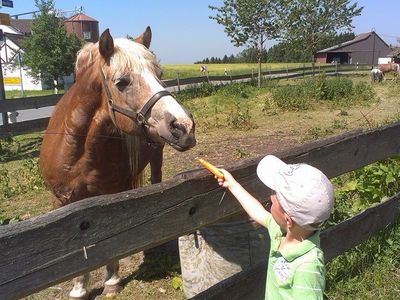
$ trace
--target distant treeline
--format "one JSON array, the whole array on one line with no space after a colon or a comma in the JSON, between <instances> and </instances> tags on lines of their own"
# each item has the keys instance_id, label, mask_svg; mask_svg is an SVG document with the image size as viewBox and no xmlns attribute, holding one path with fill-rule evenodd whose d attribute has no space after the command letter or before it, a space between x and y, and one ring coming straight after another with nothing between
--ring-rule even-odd
<instances>
[{"instance_id":1,"label":"distant treeline","mask_svg":"<svg viewBox=\"0 0 400 300\"><path fill-rule=\"evenodd\" d=\"M262 57L262 61L267 63L280 62L310 62L311 58L308 54L301 50L305 48L298 45L294 45L287 43L278 43L267 50L263 50ZM200 61L195 62L195 64L212 64L235 63L254 63L258 62L257 50L254 48L248 48L239 53L235 56L233 54L229 56L225 55L221 58L217 57L206 58ZM347 33L342 33L337 35L327 36L317 47L318 51L350 40L354 39L355 34L351 32Z\"/></svg>"}]
</instances>

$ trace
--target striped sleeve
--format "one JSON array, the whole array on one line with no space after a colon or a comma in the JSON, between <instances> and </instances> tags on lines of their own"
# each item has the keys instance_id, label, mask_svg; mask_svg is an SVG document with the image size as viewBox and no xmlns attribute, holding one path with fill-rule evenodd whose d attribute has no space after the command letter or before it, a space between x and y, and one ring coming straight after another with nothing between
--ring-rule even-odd
<instances>
[{"instance_id":1,"label":"striped sleeve","mask_svg":"<svg viewBox=\"0 0 400 300\"><path fill-rule=\"evenodd\" d=\"M292 295L293 299L305 299L316 300L323 299L323 295L325 286L324 266L312 263L304 263L299 266L296 270L293 280L292 291Z\"/></svg>"}]
</instances>

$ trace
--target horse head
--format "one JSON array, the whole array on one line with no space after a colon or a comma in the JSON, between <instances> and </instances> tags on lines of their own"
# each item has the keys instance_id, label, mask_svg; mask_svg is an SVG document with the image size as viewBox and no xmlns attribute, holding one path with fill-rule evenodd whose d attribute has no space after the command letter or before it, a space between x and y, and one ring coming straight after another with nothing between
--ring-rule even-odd
<instances>
[{"instance_id":1,"label":"horse head","mask_svg":"<svg viewBox=\"0 0 400 300\"><path fill-rule=\"evenodd\" d=\"M162 144L166 143L180 151L188 150L196 144L195 133L195 125L191 113L184 109L163 86L160 79L161 70L154 55L149 50L151 39L151 30L148 26L144 33L134 40L124 39L113 39L108 29L103 32L98 43L98 50L100 62L98 71L101 82L102 95L107 105L110 116L115 126L124 132L131 135L143 136L149 141Z\"/></svg>"}]
</instances>

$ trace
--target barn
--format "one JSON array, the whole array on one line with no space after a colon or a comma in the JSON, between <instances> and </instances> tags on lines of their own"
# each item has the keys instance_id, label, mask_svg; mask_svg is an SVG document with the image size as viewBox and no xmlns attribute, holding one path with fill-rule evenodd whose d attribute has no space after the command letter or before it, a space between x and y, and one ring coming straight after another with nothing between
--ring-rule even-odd
<instances>
[{"instance_id":1,"label":"barn","mask_svg":"<svg viewBox=\"0 0 400 300\"><path fill-rule=\"evenodd\" d=\"M317 52L314 57L315 62L324 63L355 64L366 64L377 65L378 61L378 57L386 57L391 51L389 46L376 32L372 31L373 32L363 33L358 35L352 40L327 48Z\"/></svg>"}]
</instances>

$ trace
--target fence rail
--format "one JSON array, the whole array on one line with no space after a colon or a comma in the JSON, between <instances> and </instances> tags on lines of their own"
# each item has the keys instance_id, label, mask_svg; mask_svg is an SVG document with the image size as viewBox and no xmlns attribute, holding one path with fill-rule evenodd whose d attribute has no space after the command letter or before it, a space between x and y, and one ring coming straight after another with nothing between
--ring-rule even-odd
<instances>
[{"instance_id":1,"label":"fence rail","mask_svg":"<svg viewBox=\"0 0 400 300\"><path fill-rule=\"evenodd\" d=\"M263 77L271 79L285 79L308 76L324 72L328 75L334 75L340 72L344 72L363 71L370 70L371 65L326 65L317 67L289 68L264 71L262 73ZM182 78L162 81L169 90L177 92L183 89L207 82L215 84L222 84L237 81L249 81L256 78L257 74L244 74L224 76L204 76L189 78ZM54 106L61 99L62 94L57 95L41 96L5 100L0 102L0 113L4 113L21 110L43 108L41 107ZM0 126L0 136L16 135L26 133L43 130L47 127L49 118L42 118L40 119L14 123Z\"/></svg>"},{"instance_id":2,"label":"fence rail","mask_svg":"<svg viewBox=\"0 0 400 300\"><path fill-rule=\"evenodd\" d=\"M101 266L113 259L120 258L142 250L150 248L242 212L241 208L231 195L227 194L224 201L219 204L223 191L208 172L203 170L193 170L173 179L162 183L113 195L105 195L82 200L35 218L5 226L0 226L0 292L4 300L19 298ZM366 132L354 131L338 136L307 144L275 154L288 163L305 162L317 167L330 177L334 177L374 162L400 153L400 121L388 126ZM374 231L379 229L378 223L385 223L382 219L378 222L369 221L364 224L361 217L357 216L352 226L339 225L327 230L323 236L333 235L336 243L344 245L339 246L324 238L322 245L328 257L333 257L367 237L370 229ZM241 161L226 167L246 189L259 199L264 199L268 190L256 177L256 167L261 157ZM379 218L380 213L388 223L400 214L398 198L385 204L385 209L373 209L367 214Z\"/></svg>"}]
</instances>

